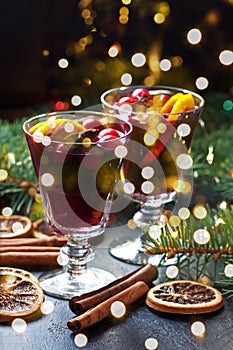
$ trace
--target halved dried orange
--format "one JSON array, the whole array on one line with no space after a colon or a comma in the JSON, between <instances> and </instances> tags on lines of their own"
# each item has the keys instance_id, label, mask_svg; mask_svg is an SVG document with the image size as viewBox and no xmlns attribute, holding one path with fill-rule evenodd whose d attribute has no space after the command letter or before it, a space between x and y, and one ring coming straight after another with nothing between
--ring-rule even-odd
<instances>
[{"instance_id":1,"label":"halved dried orange","mask_svg":"<svg viewBox=\"0 0 233 350\"><path fill-rule=\"evenodd\" d=\"M39 309L44 300L44 294L42 290L36 277L32 274L24 270L14 268L6 267L0 267L0 322L7 322L11 321L15 318L19 317L24 319L31 318Z\"/></svg>"},{"instance_id":2,"label":"halved dried orange","mask_svg":"<svg viewBox=\"0 0 233 350\"><path fill-rule=\"evenodd\" d=\"M146 300L146 304L150 307L156 310L163 312L183 314L198 314L210 312L215 311L221 308L224 303L222 295L217 289L207 285L198 282L186 280L179 280L175 281L172 281L159 284L149 290Z\"/></svg>"},{"instance_id":3,"label":"halved dried orange","mask_svg":"<svg viewBox=\"0 0 233 350\"><path fill-rule=\"evenodd\" d=\"M47 237L52 235L54 234L50 232L45 222L44 218L40 218L34 221L33 222L33 236L36 238L42 238Z\"/></svg>"},{"instance_id":4,"label":"halved dried orange","mask_svg":"<svg viewBox=\"0 0 233 350\"><path fill-rule=\"evenodd\" d=\"M32 227L32 223L30 219L28 217L19 215L12 215L8 217L4 216L0 216L0 238L12 238L26 236L31 234Z\"/></svg>"},{"instance_id":5,"label":"halved dried orange","mask_svg":"<svg viewBox=\"0 0 233 350\"><path fill-rule=\"evenodd\" d=\"M47 238L53 236L55 236L54 232L50 230L49 229L43 217L34 221L33 222L33 236L36 238ZM66 243L67 239L65 237L61 237L57 236L56 237L57 242L59 242L59 245L63 245Z\"/></svg>"}]
</instances>

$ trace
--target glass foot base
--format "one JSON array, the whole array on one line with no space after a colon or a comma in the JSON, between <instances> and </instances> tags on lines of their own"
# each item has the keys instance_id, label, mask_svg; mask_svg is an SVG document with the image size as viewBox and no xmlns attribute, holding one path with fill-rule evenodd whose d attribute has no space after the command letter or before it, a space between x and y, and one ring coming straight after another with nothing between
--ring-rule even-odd
<instances>
[{"instance_id":1,"label":"glass foot base","mask_svg":"<svg viewBox=\"0 0 233 350\"><path fill-rule=\"evenodd\" d=\"M153 255L145 254L141 245L141 241L139 237L133 241L130 241L122 244L114 245L113 241L109 249L110 254L114 257L120 260L130 264L139 265L151 264L155 266L158 266L162 258L164 258L164 254ZM167 266L175 264L177 261L176 257L163 261L163 266Z\"/></svg>"},{"instance_id":2,"label":"glass foot base","mask_svg":"<svg viewBox=\"0 0 233 350\"><path fill-rule=\"evenodd\" d=\"M39 278L39 282L41 287L46 294L63 299L69 299L74 296L78 296L91 291L96 290L110 283L116 279L114 275L106 271L100 269L94 268L88 268L86 271L76 276L72 276L67 272L63 270L58 270L43 274Z\"/></svg>"}]
</instances>

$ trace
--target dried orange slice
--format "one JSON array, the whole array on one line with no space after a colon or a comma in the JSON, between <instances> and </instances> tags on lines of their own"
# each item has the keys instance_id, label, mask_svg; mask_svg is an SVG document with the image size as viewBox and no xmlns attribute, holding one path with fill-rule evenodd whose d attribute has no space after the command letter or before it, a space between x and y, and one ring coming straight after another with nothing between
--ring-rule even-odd
<instances>
[{"instance_id":1,"label":"dried orange slice","mask_svg":"<svg viewBox=\"0 0 233 350\"><path fill-rule=\"evenodd\" d=\"M67 124L71 124L75 127L77 131L84 131L86 130L84 126L78 122L74 120L64 119L56 119L50 118L50 119L43 121L33 126L29 131L32 134L36 131L44 134L45 135L52 132L53 131L59 126L64 126Z\"/></svg>"},{"instance_id":2,"label":"dried orange slice","mask_svg":"<svg viewBox=\"0 0 233 350\"><path fill-rule=\"evenodd\" d=\"M50 236L55 234L51 232L50 232L45 222L44 218L41 218L34 221L33 222L33 236L36 238L44 238Z\"/></svg>"},{"instance_id":3,"label":"dried orange slice","mask_svg":"<svg viewBox=\"0 0 233 350\"><path fill-rule=\"evenodd\" d=\"M28 217L24 216L17 215L13 215L8 217L2 216L0 216L0 238L12 238L26 236L31 234L32 227L32 223L30 219Z\"/></svg>"},{"instance_id":4,"label":"dried orange slice","mask_svg":"<svg viewBox=\"0 0 233 350\"><path fill-rule=\"evenodd\" d=\"M8 322L18 317L26 319L35 315L35 314L39 309L44 300L44 295L42 290L36 277L30 273L24 270L6 267L1 267L0 270L0 322Z\"/></svg>"},{"instance_id":5,"label":"dried orange slice","mask_svg":"<svg viewBox=\"0 0 233 350\"><path fill-rule=\"evenodd\" d=\"M221 293L216 289L212 287L198 282L186 280L180 280L176 281L166 282L157 285L149 290L146 300L146 304L150 307L156 310L163 312L183 314L198 314L210 312L217 310L223 306L223 298Z\"/></svg>"},{"instance_id":6,"label":"dried orange slice","mask_svg":"<svg viewBox=\"0 0 233 350\"><path fill-rule=\"evenodd\" d=\"M56 239L59 244L57 245L64 245L66 242L68 240L64 237L60 237L55 235L53 231L49 230L48 226L47 226L45 221L44 218L41 218L34 221L33 222L33 237L38 238L47 238L52 236L56 236Z\"/></svg>"},{"instance_id":7,"label":"dried orange slice","mask_svg":"<svg viewBox=\"0 0 233 350\"><path fill-rule=\"evenodd\" d=\"M163 106L160 111L160 113L170 113L174 105L179 98L183 97L183 93L177 93L175 94L169 98L165 104ZM180 110L179 112L181 112Z\"/></svg>"}]
</instances>

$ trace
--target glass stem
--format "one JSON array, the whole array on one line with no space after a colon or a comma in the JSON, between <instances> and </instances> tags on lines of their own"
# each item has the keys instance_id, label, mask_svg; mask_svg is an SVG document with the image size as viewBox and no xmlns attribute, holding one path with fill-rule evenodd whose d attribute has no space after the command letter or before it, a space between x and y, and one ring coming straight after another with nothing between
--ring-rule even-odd
<instances>
[{"instance_id":1,"label":"glass stem","mask_svg":"<svg viewBox=\"0 0 233 350\"><path fill-rule=\"evenodd\" d=\"M158 207L146 205L142 205L139 211L134 214L133 219L137 226L143 229L143 228L152 224L158 224L160 217L162 214L163 207L158 206Z\"/></svg>"},{"instance_id":2,"label":"glass stem","mask_svg":"<svg viewBox=\"0 0 233 350\"><path fill-rule=\"evenodd\" d=\"M61 252L69 257L68 258L67 271L72 275L70 276L74 277L81 274L86 272L87 268L87 262L91 261L94 257L94 251L92 247L88 242L88 239L69 239L67 243L64 247L61 248Z\"/></svg>"}]
</instances>

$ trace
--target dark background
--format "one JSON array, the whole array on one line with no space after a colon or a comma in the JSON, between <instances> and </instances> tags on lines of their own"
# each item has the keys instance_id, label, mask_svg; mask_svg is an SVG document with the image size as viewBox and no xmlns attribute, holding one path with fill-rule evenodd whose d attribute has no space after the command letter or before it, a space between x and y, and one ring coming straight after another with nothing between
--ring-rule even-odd
<instances>
[{"instance_id":1,"label":"dark background","mask_svg":"<svg viewBox=\"0 0 233 350\"><path fill-rule=\"evenodd\" d=\"M104 0L25 0L15 1L1 0L0 17L0 118L11 120L42 111L55 108L56 100L66 102L66 108L72 108L70 100L74 94L81 95L82 103L78 108L98 103L100 94L109 88L122 85L120 78L123 73L129 72L133 76L132 85L143 84L145 77L151 74L151 70L147 62L141 69L133 67L130 60L134 53L143 52L147 58L155 51L160 59L181 56L184 63L179 67L174 67L168 72L157 71L153 73L154 83L180 86L196 90L195 81L198 76L205 76L209 82L208 88L202 94L220 91L232 96L233 92L232 78L233 74L232 66L223 66L217 57L222 50L233 50L233 32L232 28L233 8L233 0L205 0L199 1L169 0L165 3L170 9L165 22L159 25L154 22L153 16L164 2L155 0L132 0L130 4L124 6L121 0ZM186 40L187 31L195 27L202 31L202 42L197 45L190 45ZM109 47L117 42L122 49L117 57L111 59L108 54ZM119 23L119 12L122 7L129 9L128 22L124 24ZM84 50L80 52L79 39L91 36L91 42L86 45ZM67 58L70 64L67 69L60 69L57 63L60 58ZM86 24L82 15L82 10L90 10L91 22ZM46 57L43 53L44 49L50 53Z\"/></svg>"}]
</instances>

